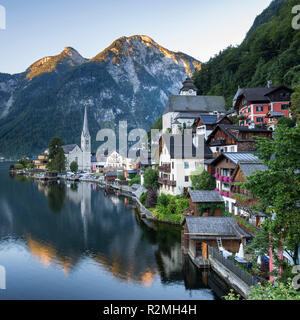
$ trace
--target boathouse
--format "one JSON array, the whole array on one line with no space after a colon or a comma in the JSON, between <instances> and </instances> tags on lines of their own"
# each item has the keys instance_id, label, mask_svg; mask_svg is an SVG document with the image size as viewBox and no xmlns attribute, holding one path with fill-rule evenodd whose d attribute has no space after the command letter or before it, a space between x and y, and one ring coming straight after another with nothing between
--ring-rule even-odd
<instances>
[{"instance_id":1,"label":"boathouse","mask_svg":"<svg viewBox=\"0 0 300 320\"><path fill-rule=\"evenodd\" d=\"M217 249L221 247L231 252L238 252L240 244L241 243L245 244L246 240L253 238L250 234L239 226L234 218L230 217L185 217L182 223L183 227L182 236L182 240L183 252L190 255L193 260L198 256L202 256L205 260L207 257L206 249L208 245Z\"/></svg>"}]
</instances>

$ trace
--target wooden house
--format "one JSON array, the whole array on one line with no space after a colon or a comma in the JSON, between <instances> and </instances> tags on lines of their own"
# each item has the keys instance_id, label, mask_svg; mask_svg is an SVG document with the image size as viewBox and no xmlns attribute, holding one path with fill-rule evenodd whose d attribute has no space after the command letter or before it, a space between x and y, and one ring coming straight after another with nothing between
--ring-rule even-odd
<instances>
[{"instance_id":1,"label":"wooden house","mask_svg":"<svg viewBox=\"0 0 300 320\"><path fill-rule=\"evenodd\" d=\"M255 137L258 137L272 139L272 131L260 128L251 128L240 126L222 125L218 125L209 136L206 143L209 146L213 153L213 157L219 156L221 152L247 152L256 150L255 146L256 142Z\"/></svg>"},{"instance_id":2,"label":"wooden house","mask_svg":"<svg viewBox=\"0 0 300 320\"><path fill-rule=\"evenodd\" d=\"M236 213L245 219L250 223L257 227L259 227L266 217L266 214L253 209L254 206L255 208L258 204L257 198L251 194L248 190L243 189L240 185L237 185L237 183L242 182L247 182L247 177L250 176L257 171L262 171L268 168L260 162L250 161L239 161L237 166L232 175L232 179L231 190L232 198L235 199L235 207L237 208Z\"/></svg>"},{"instance_id":3,"label":"wooden house","mask_svg":"<svg viewBox=\"0 0 300 320\"><path fill-rule=\"evenodd\" d=\"M217 191L213 190L190 190L188 196L190 202L189 211L191 215L196 216L203 216L201 217L210 216L223 216L223 207L224 201L221 195Z\"/></svg>"}]
</instances>

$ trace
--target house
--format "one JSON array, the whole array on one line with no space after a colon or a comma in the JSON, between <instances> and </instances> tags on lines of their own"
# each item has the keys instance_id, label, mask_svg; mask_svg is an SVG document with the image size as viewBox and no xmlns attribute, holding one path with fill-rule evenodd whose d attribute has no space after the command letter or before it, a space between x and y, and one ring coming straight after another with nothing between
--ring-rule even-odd
<instances>
[{"instance_id":1,"label":"house","mask_svg":"<svg viewBox=\"0 0 300 320\"><path fill-rule=\"evenodd\" d=\"M224 201L221 195L217 191L213 190L190 190L188 196L190 202L189 211L193 216L223 216L223 208Z\"/></svg>"},{"instance_id":2,"label":"house","mask_svg":"<svg viewBox=\"0 0 300 320\"><path fill-rule=\"evenodd\" d=\"M259 136L257 137L272 139L272 131L261 128L250 128L243 126L236 126L219 124L213 131L209 136L206 143L212 151L214 157L220 155L221 152L244 152L255 151L256 149L255 147L256 141L254 137Z\"/></svg>"},{"instance_id":3,"label":"house","mask_svg":"<svg viewBox=\"0 0 300 320\"><path fill-rule=\"evenodd\" d=\"M94 173L98 173L103 172L104 167L106 162L106 157L102 157L98 156L98 158L96 155L92 155L91 162L92 170Z\"/></svg>"},{"instance_id":4,"label":"house","mask_svg":"<svg viewBox=\"0 0 300 320\"><path fill-rule=\"evenodd\" d=\"M268 120L266 116L269 111L274 112L279 112L283 113L285 117L290 117L290 97L293 90L283 85L277 86L272 86L272 82L268 81L267 87L243 88L244 89L239 88L233 100L233 106L239 113L238 119L241 126L258 125L268 125Z\"/></svg>"},{"instance_id":5,"label":"house","mask_svg":"<svg viewBox=\"0 0 300 320\"><path fill-rule=\"evenodd\" d=\"M109 153L106 159L106 162L104 166L105 171L113 170L118 171L116 170L123 171L123 165L124 159L117 151L113 151Z\"/></svg>"},{"instance_id":6,"label":"house","mask_svg":"<svg viewBox=\"0 0 300 320\"><path fill-rule=\"evenodd\" d=\"M222 117L220 113L216 114L199 114L193 125L193 126L195 130L198 134L204 134L206 140L208 137L212 132L218 124L231 125L232 125L232 121L229 119L227 114L223 115Z\"/></svg>"},{"instance_id":7,"label":"house","mask_svg":"<svg viewBox=\"0 0 300 320\"><path fill-rule=\"evenodd\" d=\"M205 167L203 164L204 160L204 136L199 136L199 148L195 145L191 138L189 152L185 151L185 146L189 146L188 142L185 143L185 136L181 134L165 134L161 137L158 151L159 161L158 169L159 173L159 177L158 181L160 185L159 192L160 193L175 195L181 194L191 186L191 175L196 169Z\"/></svg>"},{"instance_id":8,"label":"house","mask_svg":"<svg viewBox=\"0 0 300 320\"><path fill-rule=\"evenodd\" d=\"M81 148L76 144L71 144L62 146L65 154L66 160L66 169L70 171L70 165L74 160L78 165L78 169L84 171L91 171L91 138L88 127L87 109L85 106L83 127L81 135Z\"/></svg>"},{"instance_id":9,"label":"house","mask_svg":"<svg viewBox=\"0 0 300 320\"><path fill-rule=\"evenodd\" d=\"M240 160L231 177L231 190L232 198L236 200L234 205L235 209L235 214L236 214L244 218L250 223L259 228L261 224L265 219L267 217L265 213L257 211L252 207L257 207L258 203L257 198L251 194L248 190L244 190L238 183L248 181L247 177L252 175L257 171L263 171L268 168L260 162L255 160L250 161Z\"/></svg>"},{"instance_id":10,"label":"house","mask_svg":"<svg viewBox=\"0 0 300 320\"><path fill-rule=\"evenodd\" d=\"M215 171L214 176L216 179L216 189L223 197L225 207L228 212L238 214L237 208L235 208L235 204L236 200L232 197L231 188L231 183L235 180L232 180L232 176L234 172L238 165L239 161L247 161L253 163L261 163L261 161L254 153L248 152L225 152L212 161L210 165L214 167Z\"/></svg>"},{"instance_id":11,"label":"house","mask_svg":"<svg viewBox=\"0 0 300 320\"><path fill-rule=\"evenodd\" d=\"M223 96L198 96L196 88L193 83L191 79L187 79L184 83L178 95L171 95L168 100L164 113L162 117L162 127L163 133L170 131L177 133L177 130L191 127L195 120L199 115L204 113L209 114L225 114L225 100Z\"/></svg>"},{"instance_id":12,"label":"house","mask_svg":"<svg viewBox=\"0 0 300 320\"><path fill-rule=\"evenodd\" d=\"M184 253L189 254L194 259L198 256L203 256L205 259L205 252L201 249L208 245L217 249L220 245L228 251L233 252L238 252L241 243L245 244L246 240L253 238L249 233L238 225L234 218L230 217L185 217L183 221L182 244Z\"/></svg>"},{"instance_id":13,"label":"house","mask_svg":"<svg viewBox=\"0 0 300 320\"><path fill-rule=\"evenodd\" d=\"M41 170L45 170L47 169L47 165L49 161L49 149L47 149L41 154L36 157L33 158L33 162L35 169Z\"/></svg>"},{"instance_id":14,"label":"house","mask_svg":"<svg viewBox=\"0 0 300 320\"><path fill-rule=\"evenodd\" d=\"M108 184L112 184L118 177L118 175L121 173L117 172L113 172L111 171L109 172L105 172L104 175L105 182Z\"/></svg>"}]
</instances>

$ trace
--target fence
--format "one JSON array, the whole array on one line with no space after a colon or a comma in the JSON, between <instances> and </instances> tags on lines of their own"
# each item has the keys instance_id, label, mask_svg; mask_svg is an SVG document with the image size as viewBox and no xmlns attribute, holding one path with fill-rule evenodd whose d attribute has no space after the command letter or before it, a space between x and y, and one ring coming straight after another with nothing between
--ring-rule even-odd
<instances>
[{"instance_id":1,"label":"fence","mask_svg":"<svg viewBox=\"0 0 300 320\"><path fill-rule=\"evenodd\" d=\"M257 284L257 282L252 276L247 273L240 267L235 264L232 260L228 259L227 259L218 251L215 248L208 246L208 250L209 256L215 259L223 265L233 273L244 282L249 286L253 286Z\"/></svg>"}]
</instances>

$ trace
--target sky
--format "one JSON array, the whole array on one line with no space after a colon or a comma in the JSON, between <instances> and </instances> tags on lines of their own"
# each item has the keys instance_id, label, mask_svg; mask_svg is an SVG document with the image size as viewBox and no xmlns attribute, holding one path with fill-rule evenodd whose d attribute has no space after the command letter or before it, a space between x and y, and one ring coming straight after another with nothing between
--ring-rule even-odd
<instances>
[{"instance_id":1,"label":"sky","mask_svg":"<svg viewBox=\"0 0 300 320\"><path fill-rule=\"evenodd\" d=\"M6 30L0 30L0 73L17 73L25 71L32 63L43 57L59 54L66 46L74 47L84 58L92 58L107 47L115 40L120 37L141 34L151 37L154 41L172 51L181 51L203 62L207 61L213 56L230 45L237 45L241 43L255 18L259 14L270 4L271 0L147 0L16 0L0 0L0 6L4 6L6 13Z\"/></svg>"}]
</instances>

